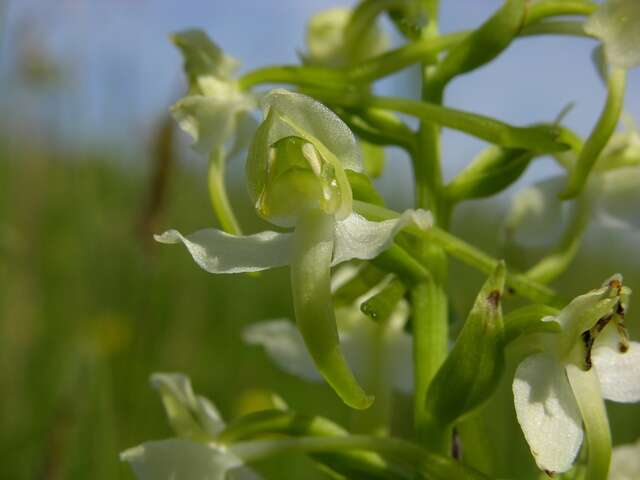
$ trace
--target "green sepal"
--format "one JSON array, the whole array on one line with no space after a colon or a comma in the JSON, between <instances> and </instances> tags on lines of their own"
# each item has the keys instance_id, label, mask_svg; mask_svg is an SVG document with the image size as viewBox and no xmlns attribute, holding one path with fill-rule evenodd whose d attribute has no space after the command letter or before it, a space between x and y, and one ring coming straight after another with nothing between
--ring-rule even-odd
<instances>
[{"instance_id":1,"label":"green sepal","mask_svg":"<svg viewBox=\"0 0 640 480\"><path fill-rule=\"evenodd\" d=\"M487 197L502 191L514 182L524 173L534 154L526 150L518 149L509 149L493 146L483 151L452 180L445 188L445 193L450 202L454 203L466 199Z\"/></svg>"},{"instance_id":2,"label":"green sepal","mask_svg":"<svg viewBox=\"0 0 640 480\"><path fill-rule=\"evenodd\" d=\"M501 299L503 294L506 275L505 263L501 261L483 286L449 355L429 386L426 399L426 407L435 431L445 430L463 416L479 406L490 397L498 385L504 365L504 326L501 308Z\"/></svg>"},{"instance_id":3,"label":"green sepal","mask_svg":"<svg viewBox=\"0 0 640 480\"><path fill-rule=\"evenodd\" d=\"M415 259L414 255L410 254L405 248L394 242L389 248L382 252L375 258L370 261L380 268L386 271L397 275L408 284L419 283L427 280L431 280L431 274L428 269Z\"/></svg>"},{"instance_id":4,"label":"green sepal","mask_svg":"<svg viewBox=\"0 0 640 480\"><path fill-rule=\"evenodd\" d=\"M375 188L371 180L367 175L351 170L345 170L349 182L351 186L353 198L357 200L380 206L384 206L385 204L384 200Z\"/></svg>"},{"instance_id":5,"label":"green sepal","mask_svg":"<svg viewBox=\"0 0 640 480\"><path fill-rule=\"evenodd\" d=\"M406 286L398 278L393 278L382 290L361 304L360 309L363 313L378 323L384 323L396 309L398 303L404 296L407 290Z\"/></svg>"},{"instance_id":6,"label":"green sepal","mask_svg":"<svg viewBox=\"0 0 640 480\"><path fill-rule=\"evenodd\" d=\"M556 322L545 322L541 320L548 316L555 316L559 313L558 309L542 304L532 304L512 311L504 317L504 323L505 333L504 335L505 345L525 335L536 333L557 333L561 331L560 325Z\"/></svg>"},{"instance_id":7,"label":"green sepal","mask_svg":"<svg viewBox=\"0 0 640 480\"><path fill-rule=\"evenodd\" d=\"M526 10L525 0L508 0L497 12L463 41L451 48L429 80L429 86L437 91L441 91L451 79L458 75L471 71L491 61L504 50L519 33L524 23Z\"/></svg>"},{"instance_id":8,"label":"green sepal","mask_svg":"<svg viewBox=\"0 0 640 480\"><path fill-rule=\"evenodd\" d=\"M415 140L413 131L401 120L394 114L388 111L375 109L346 109L335 107L336 112L358 137L370 144L381 146L398 146L410 152L415 149ZM374 178L377 176L374 172L369 174ZM366 154L365 157L365 170L368 171L366 163Z\"/></svg>"},{"instance_id":9,"label":"green sepal","mask_svg":"<svg viewBox=\"0 0 640 480\"><path fill-rule=\"evenodd\" d=\"M239 61L225 54L208 36L205 32L197 29L190 29L175 33L170 36L171 40L182 53L184 60L184 68L188 81L190 94L203 94L199 80L203 77L213 77L221 79L230 79L239 66Z\"/></svg>"}]
</instances>

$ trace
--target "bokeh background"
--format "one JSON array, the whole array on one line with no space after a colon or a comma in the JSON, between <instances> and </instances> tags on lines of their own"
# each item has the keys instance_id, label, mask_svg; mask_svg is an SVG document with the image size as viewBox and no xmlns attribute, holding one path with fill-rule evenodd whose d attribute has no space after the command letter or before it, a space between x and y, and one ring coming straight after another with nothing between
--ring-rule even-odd
<instances>
[{"instance_id":1,"label":"bokeh background","mask_svg":"<svg viewBox=\"0 0 640 480\"><path fill-rule=\"evenodd\" d=\"M179 54L168 40L168 33L188 27L204 28L227 52L242 60L243 71L271 63L293 63L304 46L304 25L312 13L328 7L354 3L336 0L191 0L0 0L0 317L0 479L131 479L128 469L117 461L118 452L145 440L170 436L159 401L146 380L152 371L181 371L190 374L197 389L213 399L228 419L267 404L269 391L279 392L295 410L325 414L347 425L351 415L325 386L305 383L276 369L259 349L244 347L240 336L243 326L259 320L291 316L286 269L251 276L212 276L198 269L181 248L154 245L151 234L171 226L189 232L215 223L206 192L205 161L189 150L187 139L174 128L167 108L186 91ZM546 37L518 41L494 63L454 82L447 93L446 104L520 124L552 120L570 100L576 104L565 122L585 136L601 110L605 93L589 59L594 42L574 38ZM501 4L496 0L444 0L441 30L450 31L476 26ZM409 162L398 151L389 150L387 171L379 185L391 205L400 208L411 205ZM448 131L444 136L445 172L449 178L483 148L482 142ZM242 178L243 158L237 158L230 167L230 189L244 226L260 227L250 208ZM375 86L379 93L416 96L416 71L410 69ZM627 112L640 121L640 71L630 73ZM518 185L558 173L551 159L535 162ZM304 459L285 464L273 462L262 467L274 477L304 467ZM395 43L401 41L385 21Z\"/></svg>"}]
</instances>

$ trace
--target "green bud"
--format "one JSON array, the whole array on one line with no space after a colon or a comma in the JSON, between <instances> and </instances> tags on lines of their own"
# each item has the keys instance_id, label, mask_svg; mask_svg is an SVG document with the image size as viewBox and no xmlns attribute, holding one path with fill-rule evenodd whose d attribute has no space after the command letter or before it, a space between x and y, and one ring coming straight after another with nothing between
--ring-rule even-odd
<instances>
[{"instance_id":1,"label":"green bud","mask_svg":"<svg viewBox=\"0 0 640 480\"><path fill-rule=\"evenodd\" d=\"M377 191L370 179L367 175L349 170L345 171L353 193L354 200L357 200L380 206L384 206L385 204L384 200Z\"/></svg>"},{"instance_id":2,"label":"green bud","mask_svg":"<svg viewBox=\"0 0 640 480\"><path fill-rule=\"evenodd\" d=\"M518 34L524 24L526 9L525 0L508 0L495 14L463 41L451 49L438 67L430 82L437 91L441 91L451 79L458 75L471 71L489 62L502 52Z\"/></svg>"},{"instance_id":3,"label":"green bud","mask_svg":"<svg viewBox=\"0 0 640 480\"><path fill-rule=\"evenodd\" d=\"M380 291L361 304L360 308L362 312L376 322L384 323L395 310L399 302L404 296L406 292L406 287L399 279L394 278Z\"/></svg>"},{"instance_id":4,"label":"green bud","mask_svg":"<svg viewBox=\"0 0 640 480\"><path fill-rule=\"evenodd\" d=\"M453 423L479 406L489 398L497 387L504 365L504 327L500 302L502 297L506 274L505 262L500 262L483 286L451 352L431 383L427 393L426 407L435 428L445 430Z\"/></svg>"},{"instance_id":5,"label":"green bud","mask_svg":"<svg viewBox=\"0 0 640 480\"><path fill-rule=\"evenodd\" d=\"M509 149L493 146L482 152L449 183L446 188L446 195L453 203L466 199L487 197L499 192L506 188L518 179L527 168L534 154L526 150L518 149Z\"/></svg>"}]
</instances>

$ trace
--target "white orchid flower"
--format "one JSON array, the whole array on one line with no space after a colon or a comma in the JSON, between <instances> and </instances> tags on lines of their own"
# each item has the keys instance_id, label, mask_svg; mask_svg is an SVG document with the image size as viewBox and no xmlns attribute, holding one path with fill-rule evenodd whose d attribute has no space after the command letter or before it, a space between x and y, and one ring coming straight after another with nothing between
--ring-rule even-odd
<instances>
[{"instance_id":1,"label":"white orchid flower","mask_svg":"<svg viewBox=\"0 0 640 480\"><path fill-rule=\"evenodd\" d=\"M247 164L248 187L258 213L272 223L284 228L294 228L294 232L282 233L267 231L248 236L234 236L214 229L201 230L186 237L173 229L155 238L162 243L183 243L200 267L212 273L233 273L257 271L287 265L291 265L291 283L297 325L316 366L323 376L345 402L355 408L367 408L373 399L363 391L350 370L341 350L331 298L330 283L330 267L352 259L372 259L389 247L397 233L410 223L426 230L432 223L430 213L423 211L408 211L396 219L379 222L370 222L352 210L352 193L345 169L361 171L360 155L352 132L337 116L323 105L307 96L282 90L274 90L264 98L265 119L258 129L250 149Z\"/></svg>"},{"instance_id":2,"label":"white orchid flower","mask_svg":"<svg viewBox=\"0 0 640 480\"><path fill-rule=\"evenodd\" d=\"M611 449L609 427L603 399L627 403L640 401L640 343L628 341L623 321L631 291L623 285L621 276L614 276L599 289L577 297L555 317L546 317L543 321L555 322L562 328L559 333L542 334L526 339L527 345L534 352L519 363L512 386L517 418L537 464L543 470L549 473L565 472L570 468L583 442L584 431L586 431L589 449L589 468L594 478L605 478Z\"/></svg>"},{"instance_id":3,"label":"white orchid flower","mask_svg":"<svg viewBox=\"0 0 640 480\"><path fill-rule=\"evenodd\" d=\"M235 152L247 145L250 135L236 135L238 129L248 128L245 124L256 124L249 113L257 107L257 101L254 96L241 90L235 78L239 65L239 61L225 53L200 30L187 30L172 35L172 39L184 56L184 67L189 83L189 94L177 102L171 109L174 116L181 127L194 138L194 150L206 155L218 151L224 153L225 144L233 137L237 142L231 150Z\"/></svg>"},{"instance_id":4,"label":"white orchid flower","mask_svg":"<svg viewBox=\"0 0 640 480\"><path fill-rule=\"evenodd\" d=\"M356 24L352 22L353 9L343 7L335 7L318 13L312 16L307 26L306 40L307 52L304 56L304 60L310 64L332 67L341 67L348 66L381 53L389 47L389 38L379 27L373 19L365 18Z\"/></svg>"},{"instance_id":5,"label":"white orchid flower","mask_svg":"<svg viewBox=\"0 0 640 480\"><path fill-rule=\"evenodd\" d=\"M640 66L640 27L640 3L636 0L605 0L586 21L584 27L585 32L598 38L603 42L606 56L609 63L618 67L627 69Z\"/></svg>"},{"instance_id":6,"label":"white orchid flower","mask_svg":"<svg viewBox=\"0 0 640 480\"><path fill-rule=\"evenodd\" d=\"M151 383L160 393L170 423L179 438L148 442L127 450L119 457L130 464L138 479L143 480L192 480L196 479L209 480L251 480L260 478L244 466L245 462L233 447L227 447L217 442L216 438L225 425L214 405L209 400L194 393L188 377L180 374L168 374L161 373L152 375Z\"/></svg>"},{"instance_id":7,"label":"white orchid flower","mask_svg":"<svg viewBox=\"0 0 640 480\"><path fill-rule=\"evenodd\" d=\"M613 449L611 461L611 465L608 480L636 480L640 478L640 438L633 444L627 444L618 446Z\"/></svg>"},{"instance_id":8,"label":"white orchid flower","mask_svg":"<svg viewBox=\"0 0 640 480\"><path fill-rule=\"evenodd\" d=\"M172 114L182 129L194 139L193 148L198 152L208 157L209 163L208 175L210 196L215 213L223 229L230 233L239 234L241 230L230 205L226 191L224 176L226 159L234 156L246 148L257 124L251 113L257 108L257 98L249 92L241 90L235 77L239 62L235 59L227 55L200 30L187 30L173 35L172 39L184 56L184 67L189 83L189 94L180 100L171 108Z\"/></svg>"}]
</instances>

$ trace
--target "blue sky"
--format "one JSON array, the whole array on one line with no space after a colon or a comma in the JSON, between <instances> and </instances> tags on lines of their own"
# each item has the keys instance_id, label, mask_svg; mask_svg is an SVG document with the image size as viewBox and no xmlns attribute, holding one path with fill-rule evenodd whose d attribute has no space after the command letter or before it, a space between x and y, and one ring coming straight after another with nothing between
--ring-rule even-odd
<instances>
[{"instance_id":1,"label":"blue sky","mask_svg":"<svg viewBox=\"0 0 640 480\"><path fill-rule=\"evenodd\" d=\"M45 127L55 128L79 142L105 137L121 138L135 146L145 139L154 121L184 90L180 56L166 36L171 32L190 27L202 28L228 52L242 61L244 70L272 63L291 63L296 61L296 50L304 49L304 29L306 21L313 12L337 5L350 5L354 2L331 0L197 0L191 1L151 0L6 0L5 15L0 48L0 80L13 79L16 51L27 36L66 67L69 80L67 87L55 94L16 93L4 102L16 102L40 118ZM518 40L494 63L455 81L448 89L446 100L448 105L493 116L517 124L553 119L570 100L577 104L565 122L584 136L594 123L604 101L605 89L595 74L590 58L595 41L562 37ZM453 31L478 25L502 3L496 0L444 0L442 4L441 31ZM447 176L459 169L484 144L461 134L446 132L444 143ZM411 72L406 72L378 85L379 93L413 96ZM628 111L640 121L640 70L630 73L627 103ZM549 175L551 162L541 162L529 174L534 177ZM409 174L407 169L400 169L399 175Z\"/></svg>"}]
</instances>

